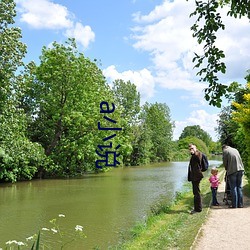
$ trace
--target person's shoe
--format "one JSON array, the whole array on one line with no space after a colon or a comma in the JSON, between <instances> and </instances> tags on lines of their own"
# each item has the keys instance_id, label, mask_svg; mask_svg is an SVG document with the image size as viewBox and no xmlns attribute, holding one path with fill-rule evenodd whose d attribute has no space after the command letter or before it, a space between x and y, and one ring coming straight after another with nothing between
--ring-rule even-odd
<instances>
[{"instance_id":1,"label":"person's shoe","mask_svg":"<svg viewBox=\"0 0 250 250\"><path fill-rule=\"evenodd\" d=\"M212 206L219 206L221 204L217 203L216 204L212 204Z\"/></svg>"},{"instance_id":2,"label":"person's shoe","mask_svg":"<svg viewBox=\"0 0 250 250\"><path fill-rule=\"evenodd\" d=\"M238 208L243 208L243 205L239 205L241 206L238 206Z\"/></svg>"},{"instance_id":3,"label":"person's shoe","mask_svg":"<svg viewBox=\"0 0 250 250\"><path fill-rule=\"evenodd\" d=\"M229 208L236 208L236 207L231 205L229 206L227 207Z\"/></svg>"},{"instance_id":4,"label":"person's shoe","mask_svg":"<svg viewBox=\"0 0 250 250\"><path fill-rule=\"evenodd\" d=\"M192 210L190 213L191 215L196 213L200 213L201 211Z\"/></svg>"}]
</instances>

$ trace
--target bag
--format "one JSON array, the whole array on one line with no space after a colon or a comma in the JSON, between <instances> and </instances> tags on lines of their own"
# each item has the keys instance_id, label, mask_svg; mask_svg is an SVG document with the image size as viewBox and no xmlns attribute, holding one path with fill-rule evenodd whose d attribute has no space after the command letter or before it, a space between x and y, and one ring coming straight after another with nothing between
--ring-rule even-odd
<instances>
[{"instance_id":1,"label":"bag","mask_svg":"<svg viewBox=\"0 0 250 250\"><path fill-rule=\"evenodd\" d=\"M202 153L201 166L201 171L203 172L207 171L208 167L209 167L209 163L207 157L204 153Z\"/></svg>"}]
</instances>

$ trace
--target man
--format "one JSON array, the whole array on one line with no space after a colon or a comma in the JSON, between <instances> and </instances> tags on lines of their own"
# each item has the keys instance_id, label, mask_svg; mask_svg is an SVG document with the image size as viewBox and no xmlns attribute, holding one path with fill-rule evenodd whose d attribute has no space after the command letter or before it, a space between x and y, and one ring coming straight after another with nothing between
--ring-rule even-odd
<instances>
[{"instance_id":1,"label":"man","mask_svg":"<svg viewBox=\"0 0 250 250\"><path fill-rule=\"evenodd\" d=\"M223 145L222 147L223 153L223 164L227 173L227 177L229 182L231 195L232 199L232 204L228 207L233 208L242 208L243 206L242 184L242 179L244 172L244 165L243 165L241 157L237 149L234 148L227 145Z\"/></svg>"},{"instance_id":2,"label":"man","mask_svg":"<svg viewBox=\"0 0 250 250\"><path fill-rule=\"evenodd\" d=\"M188 181L190 181L192 182L192 186L194 198L194 208L191 212L191 214L192 214L203 211L202 210L202 206L200 190L200 182L203 177L202 171L201 170L201 166L202 152L198 151L195 144L189 144L189 148L191 155L190 161L188 169Z\"/></svg>"}]
</instances>

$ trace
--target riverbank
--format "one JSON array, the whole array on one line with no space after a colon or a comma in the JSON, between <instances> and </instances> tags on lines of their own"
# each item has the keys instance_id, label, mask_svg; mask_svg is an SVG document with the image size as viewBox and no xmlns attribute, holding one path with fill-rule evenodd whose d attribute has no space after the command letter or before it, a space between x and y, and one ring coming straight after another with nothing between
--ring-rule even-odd
<instances>
[{"instance_id":1,"label":"riverbank","mask_svg":"<svg viewBox=\"0 0 250 250\"><path fill-rule=\"evenodd\" d=\"M190 212L193 208L193 196L190 182L185 186L185 190L181 193L177 193L176 197L172 204L168 206L160 205L159 204L158 209L153 209L145 222L138 223L130 232L129 236L125 237L125 240L115 247L110 248L114 250L133 250L144 249L142 250L151 249L159 250L168 249L190 249L198 234L200 229L207 218L210 207L211 197L210 184L207 176L201 181L201 187L203 206L203 210L200 214L190 215ZM221 183L223 181L224 171L220 170Z\"/></svg>"}]
</instances>

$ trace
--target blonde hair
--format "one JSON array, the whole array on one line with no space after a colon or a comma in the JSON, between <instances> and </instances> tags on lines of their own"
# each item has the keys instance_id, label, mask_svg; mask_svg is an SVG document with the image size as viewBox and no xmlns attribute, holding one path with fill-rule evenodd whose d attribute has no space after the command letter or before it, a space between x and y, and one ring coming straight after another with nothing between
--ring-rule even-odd
<instances>
[{"instance_id":1,"label":"blonde hair","mask_svg":"<svg viewBox=\"0 0 250 250\"><path fill-rule=\"evenodd\" d=\"M211 170L211 174L218 173L218 169L216 168L212 168Z\"/></svg>"}]
</instances>

